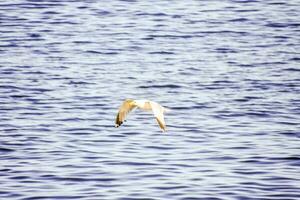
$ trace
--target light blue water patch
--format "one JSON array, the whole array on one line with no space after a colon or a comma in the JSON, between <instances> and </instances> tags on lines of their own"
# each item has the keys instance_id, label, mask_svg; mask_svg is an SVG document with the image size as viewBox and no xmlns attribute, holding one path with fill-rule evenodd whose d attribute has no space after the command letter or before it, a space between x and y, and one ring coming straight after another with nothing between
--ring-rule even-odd
<instances>
[{"instance_id":1,"label":"light blue water patch","mask_svg":"<svg viewBox=\"0 0 300 200\"><path fill-rule=\"evenodd\" d=\"M14 0L0 2L0 194L1 199L163 199L300 199L300 193L300 54L299 21L300 1L263 1L259 0L239 1L111 1L58 1ZM166 113L167 133L161 133L153 114L135 111L121 127L114 129L114 121L119 107L125 98L154 100L173 111Z\"/></svg>"}]
</instances>

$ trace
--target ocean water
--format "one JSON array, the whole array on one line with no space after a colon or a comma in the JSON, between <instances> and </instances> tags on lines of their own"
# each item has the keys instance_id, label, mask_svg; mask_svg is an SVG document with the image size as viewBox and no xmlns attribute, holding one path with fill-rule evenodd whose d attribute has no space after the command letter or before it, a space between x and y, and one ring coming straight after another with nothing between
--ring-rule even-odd
<instances>
[{"instance_id":1,"label":"ocean water","mask_svg":"<svg viewBox=\"0 0 300 200\"><path fill-rule=\"evenodd\" d=\"M124 0L104 1L46 0L12 0L0 2L0 200L69 199L99 200L112 199L176 199L180 200L201 199L234 199L238 200L251 199L300 200L300 2L296 0L223 0L184 1ZM151 113L136 110L120 128L114 128L114 120L118 109L125 98L153 100L172 110L165 116L168 132L162 133Z\"/></svg>"}]
</instances>

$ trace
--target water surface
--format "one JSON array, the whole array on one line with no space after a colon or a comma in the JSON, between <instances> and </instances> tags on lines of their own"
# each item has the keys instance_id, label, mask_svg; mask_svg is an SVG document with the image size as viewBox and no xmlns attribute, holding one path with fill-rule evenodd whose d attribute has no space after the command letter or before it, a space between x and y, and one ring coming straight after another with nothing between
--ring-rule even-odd
<instances>
[{"instance_id":1,"label":"water surface","mask_svg":"<svg viewBox=\"0 0 300 200\"><path fill-rule=\"evenodd\" d=\"M59 1L13 0L0 2L0 198L25 200L42 199L235 199L300 199L300 25L299 21L300 1L251 0L243 1L230 0L198 1L79 1L65 0ZM125 98L152 99L173 110L166 115L168 133L162 133L151 114L136 111L121 128L114 128L114 119L118 108Z\"/></svg>"}]
</instances>

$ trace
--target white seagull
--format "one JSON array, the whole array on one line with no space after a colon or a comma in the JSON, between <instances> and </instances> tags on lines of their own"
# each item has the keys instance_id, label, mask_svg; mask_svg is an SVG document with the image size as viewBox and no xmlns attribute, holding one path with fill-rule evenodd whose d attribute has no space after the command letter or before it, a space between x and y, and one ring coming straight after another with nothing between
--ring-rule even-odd
<instances>
[{"instance_id":1,"label":"white seagull","mask_svg":"<svg viewBox=\"0 0 300 200\"><path fill-rule=\"evenodd\" d=\"M119 127L125 120L130 111L131 111L136 108L139 108L146 111L152 111L159 125L163 132L166 131L166 126L164 118L164 111L165 113L168 109L155 102L148 100L138 100L126 99L120 107L115 121L115 127Z\"/></svg>"}]
</instances>

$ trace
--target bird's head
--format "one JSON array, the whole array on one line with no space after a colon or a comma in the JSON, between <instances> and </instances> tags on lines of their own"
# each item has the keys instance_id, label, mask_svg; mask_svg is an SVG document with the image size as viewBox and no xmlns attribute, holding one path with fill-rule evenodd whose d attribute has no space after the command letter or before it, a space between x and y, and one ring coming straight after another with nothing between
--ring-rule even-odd
<instances>
[{"instance_id":1,"label":"bird's head","mask_svg":"<svg viewBox=\"0 0 300 200\"><path fill-rule=\"evenodd\" d=\"M136 100L134 100L130 99L130 104L133 105L137 105L137 104Z\"/></svg>"},{"instance_id":2,"label":"bird's head","mask_svg":"<svg viewBox=\"0 0 300 200\"><path fill-rule=\"evenodd\" d=\"M132 103L132 105L137 106L141 105L139 104L141 103L137 100L133 100Z\"/></svg>"}]
</instances>

